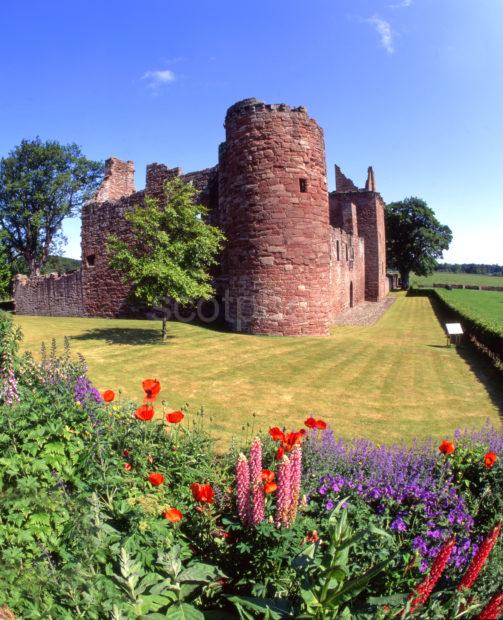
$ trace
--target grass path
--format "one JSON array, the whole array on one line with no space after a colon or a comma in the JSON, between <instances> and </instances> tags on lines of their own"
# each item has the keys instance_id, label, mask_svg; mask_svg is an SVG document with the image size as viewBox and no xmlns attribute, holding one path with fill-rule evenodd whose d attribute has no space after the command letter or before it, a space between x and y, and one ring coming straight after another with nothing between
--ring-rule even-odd
<instances>
[{"instance_id":1,"label":"grass path","mask_svg":"<svg viewBox=\"0 0 503 620\"><path fill-rule=\"evenodd\" d=\"M24 347L37 352L41 343L55 337L60 345L65 334L71 338L72 349L83 353L89 365L91 379L100 389L111 388L134 398L141 396L140 380L154 376L162 382L164 399L175 409L187 402L194 410L202 404L213 419L213 430L225 442L256 415L256 426L265 428L273 424L297 426L311 413L330 422L336 433L344 437L363 436L386 442L428 435L447 437L456 426L480 426L488 416L496 425L499 421L498 410L503 410L503 387L485 364L467 347L459 354L454 347L446 349L444 334L427 297L407 297L401 295L377 324L369 327L335 327L330 338L263 337L224 333L189 324L169 323L171 338L165 345L158 343L159 324L147 321L38 317L15 317L25 334Z\"/></svg>"}]
</instances>

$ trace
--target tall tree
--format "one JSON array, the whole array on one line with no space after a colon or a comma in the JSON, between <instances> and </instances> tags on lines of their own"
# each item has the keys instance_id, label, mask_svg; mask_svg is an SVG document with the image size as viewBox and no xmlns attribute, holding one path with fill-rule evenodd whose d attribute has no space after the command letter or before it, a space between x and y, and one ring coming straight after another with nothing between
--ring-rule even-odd
<instances>
[{"instance_id":1,"label":"tall tree","mask_svg":"<svg viewBox=\"0 0 503 620\"><path fill-rule=\"evenodd\" d=\"M214 291L211 283L210 268L217 263L217 256L223 244L224 236L218 228L206 222L207 209L195 202L197 190L177 177L166 182L164 189L164 200L159 201L147 196L144 204L126 213L125 217L131 227L131 239L123 240L114 235L109 236L107 247L110 267L121 272L126 283L132 283L132 295L138 300L162 311L162 340L167 338L167 322L171 300L183 306L200 299L209 299Z\"/></svg>"},{"instance_id":2,"label":"tall tree","mask_svg":"<svg viewBox=\"0 0 503 620\"><path fill-rule=\"evenodd\" d=\"M442 258L443 251L447 249L452 239L452 233L449 227L441 224L437 219L432 209L428 207L425 201L416 197L409 197L401 201L388 204L385 211L387 255L388 264L399 271L403 289L407 289L409 285L409 275L412 271L418 275L428 275L435 269L437 259Z\"/></svg>"},{"instance_id":3,"label":"tall tree","mask_svg":"<svg viewBox=\"0 0 503 620\"><path fill-rule=\"evenodd\" d=\"M88 199L101 180L103 172L103 163L86 159L76 144L62 145L55 141L42 141L37 137L35 140L23 140L20 145L14 148L8 156L0 160L0 229L12 260L23 258L26 262L29 274L39 274L51 251L57 250L60 243L65 241L61 229L64 218L77 215L84 201Z\"/></svg>"}]
</instances>

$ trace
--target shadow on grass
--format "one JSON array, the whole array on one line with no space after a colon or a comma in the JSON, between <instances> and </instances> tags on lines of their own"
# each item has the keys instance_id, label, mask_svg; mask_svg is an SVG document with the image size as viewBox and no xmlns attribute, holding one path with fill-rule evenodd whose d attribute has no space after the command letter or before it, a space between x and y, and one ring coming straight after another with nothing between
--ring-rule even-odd
<instances>
[{"instance_id":1,"label":"shadow on grass","mask_svg":"<svg viewBox=\"0 0 503 620\"><path fill-rule=\"evenodd\" d=\"M162 344L160 327L142 329L126 327L120 328L97 328L89 330L79 335L71 337L71 340L79 341L96 340L104 341L108 344L119 345L135 345L158 344ZM168 341L176 337L168 334Z\"/></svg>"},{"instance_id":2,"label":"shadow on grass","mask_svg":"<svg viewBox=\"0 0 503 620\"><path fill-rule=\"evenodd\" d=\"M497 369L488 356L478 350L469 340L465 335L463 344L456 347L456 351L467 363L471 371L484 386L493 403L497 408L503 421L503 372ZM446 311L429 295L427 291L421 292L414 292L409 296L423 296L428 297L434 312L444 331L446 322L459 322L458 318ZM435 348L447 348L446 346L429 344L428 347Z\"/></svg>"}]
</instances>

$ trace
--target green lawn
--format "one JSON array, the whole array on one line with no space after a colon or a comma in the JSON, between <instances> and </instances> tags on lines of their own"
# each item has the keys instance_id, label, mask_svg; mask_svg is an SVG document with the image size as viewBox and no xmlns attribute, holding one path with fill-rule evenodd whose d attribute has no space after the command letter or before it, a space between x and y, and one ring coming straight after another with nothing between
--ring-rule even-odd
<instances>
[{"instance_id":1,"label":"green lawn","mask_svg":"<svg viewBox=\"0 0 503 620\"><path fill-rule=\"evenodd\" d=\"M433 283L452 284L478 285L481 286L503 286L503 277L499 276L494 276L474 274L460 273L436 272L428 276L423 276L411 275L410 281L411 285L427 285L431 286Z\"/></svg>"},{"instance_id":2,"label":"green lawn","mask_svg":"<svg viewBox=\"0 0 503 620\"><path fill-rule=\"evenodd\" d=\"M88 361L91 378L100 389L111 388L136 398L141 396L140 381L148 377L159 378L163 388L162 394L170 407L177 408L188 402L193 409L203 405L210 416L215 434L226 442L256 415L255 427L266 428L270 425L298 426L310 414L326 419L340 436L364 436L384 442L430 435L440 438L447 436L458 426L480 426L487 417L498 424L498 411L503 409L502 387L482 360L467 347L459 354L454 347L446 349L444 334L427 297L409 297L399 294L396 302L374 327L335 327L331 337L263 337L224 333L189 324L169 323L171 338L165 345L158 342L159 324L147 321L37 317L16 317L25 335L24 347L37 351L41 343L55 337L60 345L64 335L70 336L73 350L82 352Z\"/></svg>"}]
</instances>

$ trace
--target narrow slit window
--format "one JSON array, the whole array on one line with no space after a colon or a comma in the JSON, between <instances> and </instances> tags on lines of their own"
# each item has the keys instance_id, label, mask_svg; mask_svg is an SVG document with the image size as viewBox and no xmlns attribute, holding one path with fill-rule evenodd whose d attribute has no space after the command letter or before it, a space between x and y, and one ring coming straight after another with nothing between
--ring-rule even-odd
<instances>
[{"instance_id":1,"label":"narrow slit window","mask_svg":"<svg viewBox=\"0 0 503 620\"><path fill-rule=\"evenodd\" d=\"M93 253L92 255L88 255L86 258L86 263L88 267L91 267L95 265L95 256Z\"/></svg>"},{"instance_id":2,"label":"narrow slit window","mask_svg":"<svg viewBox=\"0 0 503 620\"><path fill-rule=\"evenodd\" d=\"M340 244L338 240L336 242L336 249L337 261L341 260L340 259Z\"/></svg>"},{"instance_id":3,"label":"narrow slit window","mask_svg":"<svg viewBox=\"0 0 503 620\"><path fill-rule=\"evenodd\" d=\"M305 178L300 178L299 180L299 184L300 192L303 193L307 193L307 179Z\"/></svg>"},{"instance_id":4,"label":"narrow slit window","mask_svg":"<svg viewBox=\"0 0 503 620\"><path fill-rule=\"evenodd\" d=\"M349 257L348 246L346 243L346 261L349 261Z\"/></svg>"}]
</instances>

